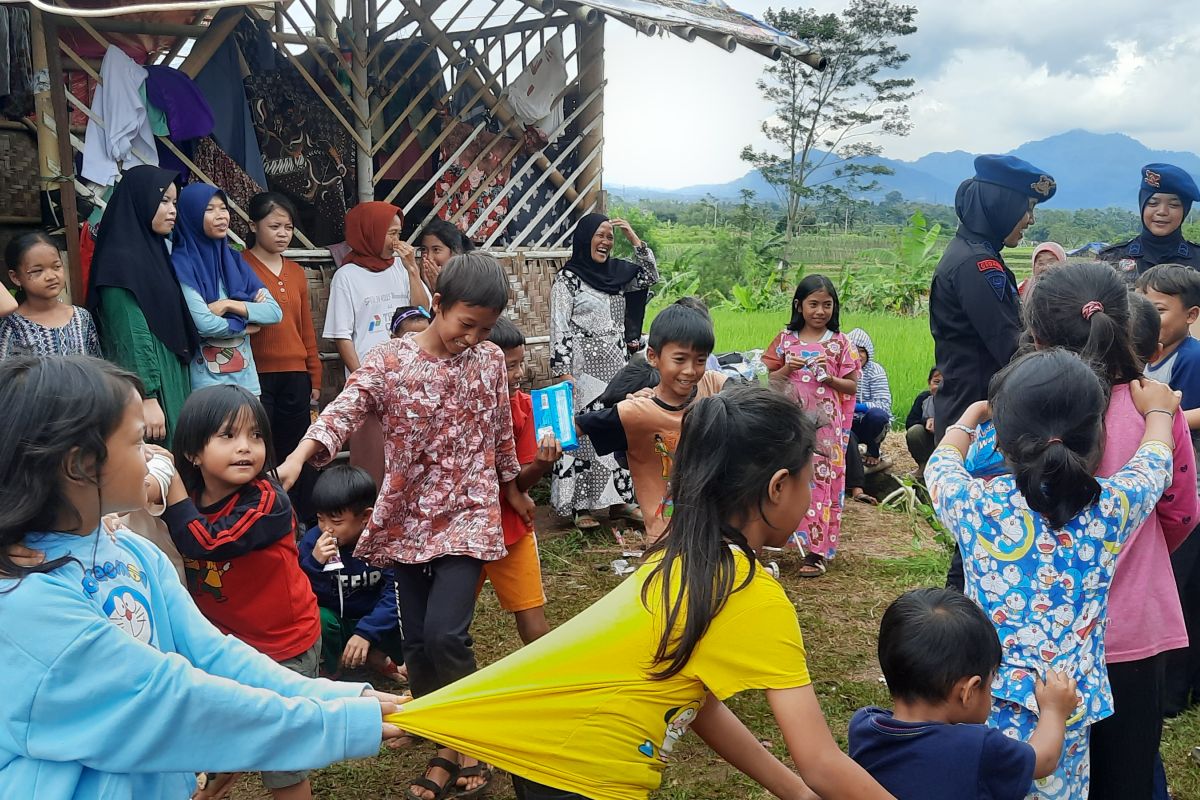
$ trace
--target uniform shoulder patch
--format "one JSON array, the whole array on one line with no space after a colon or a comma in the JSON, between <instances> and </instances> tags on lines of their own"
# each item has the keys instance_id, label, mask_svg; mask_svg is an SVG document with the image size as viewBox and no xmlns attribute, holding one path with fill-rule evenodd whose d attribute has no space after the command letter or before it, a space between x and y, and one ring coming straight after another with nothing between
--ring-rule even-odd
<instances>
[{"instance_id":1,"label":"uniform shoulder patch","mask_svg":"<svg viewBox=\"0 0 1200 800\"><path fill-rule=\"evenodd\" d=\"M1123 272L1131 272L1137 269L1137 260L1130 258L1124 258L1119 260L1118 265L1118 269Z\"/></svg>"},{"instance_id":2,"label":"uniform shoulder patch","mask_svg":"<svg viewBox=\"0 0 1200 800\"><path fill-rule=\"evenodd\" d=\"M1004 269L1003 264L999 261L995 259L983 259L978 261L977 262L977 267L980 272L984 272L995 271L1003 273Z\"/></svg>"},{"instance_id":3,"label":"uniform shoulder patch","mask_svg":"<svg viewBox=\"0 0 1200 800\"><path fill-rule=\"evenodd\" d=\"M1002 270L989 270L983 273L985 279L992 289L998 300L1003 302L1006 297L1008 286L1008 281L1007 277Z\"/></svg>"}]
</instances>

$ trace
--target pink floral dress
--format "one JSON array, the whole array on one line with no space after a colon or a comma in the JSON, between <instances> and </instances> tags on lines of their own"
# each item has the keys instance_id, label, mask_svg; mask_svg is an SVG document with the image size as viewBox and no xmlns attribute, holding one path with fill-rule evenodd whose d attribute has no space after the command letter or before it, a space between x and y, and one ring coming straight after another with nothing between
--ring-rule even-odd
<instances>
[{"instance_id":1,"label":"pink floral dress","mask_svg":"<svg viewBox=\"0 0 1200 800\"><path fill-rule=\"evenodd\" d=\"M817 366L811 364L791 372L788 379L802 408L816 416L819 425L813 460L813 481L810 506L804 521L795 533L808 552L830 559L834 557L839 543L845 485L845 458L849 429L853 419L855 395L841 393L817 379ZM826 357L825 369L832 378L848 378L853 376L861 369L857 350L842 333L829 331L820 342L802 342L796 332L786 329L775 337L761 359L772 371L784 365L786 355L795 355L808 362L821 355Z\"/></svg>"},{"instance_id":2,"label":"pink floral dress","mask_svg":"<svg viewBox=\"0 0 1200 800\"><path fill-rule=\"evenodd\" d=\"M328 462L368 413L376 413L383 424L385 475L369 526L356 547L355 556L377 566L424 563L444 556L459 555L492 562L506 555L502 531L499 484L515 479L520 469L514 443L503 351L486 341L454 357L438 359L422 351L412 336L386 341L369 351L342 391L305 434L325 448L312 462L319 467Z\"/></svg>"}]
</instances>

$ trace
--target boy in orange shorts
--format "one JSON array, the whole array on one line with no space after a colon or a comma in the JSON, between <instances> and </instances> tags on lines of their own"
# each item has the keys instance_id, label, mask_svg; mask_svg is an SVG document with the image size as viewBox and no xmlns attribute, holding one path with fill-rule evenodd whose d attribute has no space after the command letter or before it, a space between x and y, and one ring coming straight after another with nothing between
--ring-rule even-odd
<instances>
[{"instance_id":1,"label":"boy in orange shorts","mask_svg":"<svg viewBox=\"0 0 1200 800\"><path fill-rule=\"evenodd\" d=\"M485 580L490 580L503 610L514 614L520 639L527 645L550 631L544 614L545 596L542 584L540 561L533 524L527 524L502 496L501 501L502 528L507 555L499 560L486 563L478 585L481 590ZM518 490L526 492L550 471L551 467L562 455L561 446L551 433L536 441L531 396L519 388L525 373L525 338L519 328L507 318L500 317L492 330L489 340L502 349L507 369L512 417L513 437L521 470L516 480Z\"/></svg>"}]
</instances>

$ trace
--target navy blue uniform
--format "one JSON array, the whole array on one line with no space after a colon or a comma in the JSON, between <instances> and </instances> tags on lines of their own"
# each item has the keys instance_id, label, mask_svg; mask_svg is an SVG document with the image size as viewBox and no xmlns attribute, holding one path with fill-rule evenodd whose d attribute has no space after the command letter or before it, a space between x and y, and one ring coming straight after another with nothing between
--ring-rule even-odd
<instances>
[{"instance_id":1,"label":"navy blue uniform","mask_svg":"<svg viewBox=\"0 0 1200 800\"><path fill-rule=\"evenodd\" d=\"M989 383L993 375L1007 364L1017 349L1021 328L1019 299L1015 277L992 246L961 227L946 249L935 271L930 294L930 328L935 344L935 364L945 380L935 398L935 436L939 441L947 426L954 423L973 402L986 399Z\"/></svg>"},{"instance_id":2,"label":"navy blue uniform","mask_svg":"<svg viewBox=\"0 0 1200 800\"><path fill-rule=\"evenodd\" d=\"M1173 263L1200 269L1200 245L1181 239L1175 252L1163 260L1149 257L1140 236L1105 248L1097 256L1098 260L1112 264L1119 274L1132 285L1141 274L1160 263Z\"/></svg>"},{"instance_id":3,"label":"navy blue uniform","mask_svg":"<svg viewBox=\"0 0 1200 800\"><path fill-rule=\"evenodd\" d=\"M1098 255L1098 259L1111 264L1132 285L1142 273L1160 264L1175 264L1200 269L1200 245L1184 240L1180 227L1164 235L1155 235L1144 223L1145 208L1152 198L1169 198L1173 195L1182 204L1183 220L1187 217L1194 202L1200 198L1200 190L1191 176L1181 168L1169 164L1154 163L1143 166L1140 173L1139 198L1139 210L1143 217L1142 232L1134 238L1105 248Z\"/></svg>"}]
</instances>

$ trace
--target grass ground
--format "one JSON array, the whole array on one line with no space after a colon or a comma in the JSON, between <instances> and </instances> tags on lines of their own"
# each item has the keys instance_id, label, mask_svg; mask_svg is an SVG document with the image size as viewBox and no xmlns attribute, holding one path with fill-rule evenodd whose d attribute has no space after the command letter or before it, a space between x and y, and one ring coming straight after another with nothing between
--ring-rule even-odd
<instances>
[{"instance_id":1,"label":"grass ground","mask_svg":"<svg viewBox=\"0 0 1200 800\"><path fill-rule=\"evenodd\" d=\"M890 601L909 588L942 584L948 559L924 521L901 513L853 504L846 510L842 551L825 577L814 582L798 578L795 559L784 559L781 581L797 608L816 689L831 730L844 748L849 717L862 705L888 703L874 654L880 616ZM561 625L618 584L607 566L619 556L620 549L606 533L588 536L552 526L543 513L541 554L548 602L547 615L552 625ZM402 798L409 779L420 773L429 750L386 752L376 758L337 765L313 774L314 795L325 800L374 800ZM653 800L758 800L770 796L722 762L693 735L682 741ZM1193 711L1169 724L1162 747L1175 800L1200 800L1200 767L1189 757L1192 746L1200 745L1200 711ZM491 663L520 646L511 617L500 610L489 587L482 594L472 632L481 664ZM789 757L761 691L734 697L729 706L787 763ZM256 776L244 777L234 797L240 800L267 798ZM893 433L885 446L890 457L900 465L907 459L901 436ZM513 800L508 779L500 778L491 796L496 800Z\"/></svg>"}]
</instances>

